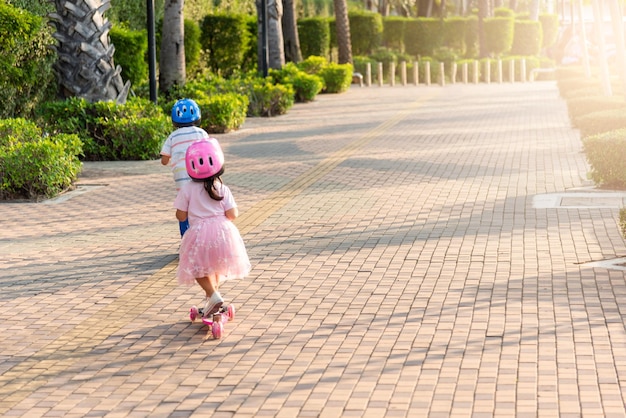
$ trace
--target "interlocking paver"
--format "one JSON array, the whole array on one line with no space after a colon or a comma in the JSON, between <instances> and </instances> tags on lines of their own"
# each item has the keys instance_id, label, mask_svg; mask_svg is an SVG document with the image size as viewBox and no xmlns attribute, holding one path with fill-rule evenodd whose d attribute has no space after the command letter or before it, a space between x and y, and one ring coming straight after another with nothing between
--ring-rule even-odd
<instances>
[{"instance_id":1,"label":"interlocking paver","mask_svg":"<svg viewBox=\"0 0 626 418\"><path fill-rule=\"evenodd\" d=\"M624 255L626 246L616 225L617 207L585 207L578 193L575 207L533 207L534 196L551 193L590 192L579 134L569 126L566 108L553 82L534 83L419 87L354 88L342 95L321 95L315 102L296 106L286 115L270 119L249 119L240 131L219 136L228 158L224 180L232 188L242 214L237 221L254 267L249 279L223 284L223 294L237 306L236 320L227 324L223 340L205 339L206 327L188 322L188 307L200 299L198 289L178 287L175 276L179 238L171 204L175 194L168 171L156 161L85 163L78 192L51 202L0 202L0 414L6 416L313 416L317 417L510 416L624 416L625 333L624 324L625 271L588 266L583 263Z\"/></svg>"}]
</instances>

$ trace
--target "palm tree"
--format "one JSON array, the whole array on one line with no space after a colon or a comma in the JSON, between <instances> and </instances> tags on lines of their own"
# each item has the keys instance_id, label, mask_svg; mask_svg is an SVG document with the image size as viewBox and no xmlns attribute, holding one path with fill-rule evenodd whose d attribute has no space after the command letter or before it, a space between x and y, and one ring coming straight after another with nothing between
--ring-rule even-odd
<instances>
[{"instance_id":1,"label":"palm tree","mask_svg":"<svg viewBox=\"0 0 626 418\"><path fill-rule=\"evenodd\" d=\"M121 104L125 103L130 87L130 82L124 84L120 74L122 68L114 65L113 56L115 49L110 43L108 34L111 26L110 22L104 17L104 13L110 8L110 0L54 0L56 11L49 15L51 21L55 28L53 36L58 42L56 49L58 56L58 60L55 66L63 96L68 97L75 96L83 98L91 102L104 101L114 101Z\"/></svg>"},{"instance_id":2,"label":"palm tree","mask_svg":"<svg viewBox=\"0 0 626 418\"><path fill-rule=\"evenodd\" d=\"M338 50L338 64L352 64L352 54L350 34L350 27L348 13L347 0L334 0L334 9L336 25L336 30Z\"/></svg>"},{"instance_id":3,"label":"palm tree","mask_svg":"<svg viewBox=\"0 0 626 418\"><path fill-rule=\"evenodd\" d=\"M184 85L186 81L185 53L184 48L184 16L183 12L184 4L184 0L165 0L159 66L160 71L159 78L159 90L165 93L169 92L175 85Z\"/></svg>"},{"instance_id":4,"label":"palm tree","mask_svg":"<svg viewBox=\"0 0 626 418\"><path fill-rule=\"evenodd\" d=\"M296 63L302 61L302 58L297 28L296 9L295 0L284 0L284 11L282 19L282 24L284 39L284 46L285 60Z\"/></svg>"},{"instance_id":5,"label":"palm tree","mask_svg":"<svg viewBox=\"0 0 626 418\"><path fill-rule=\"evenodd\" d=\"M280 69L284 66L285 62L284 46L282 26L283 6L282 0L267 0L268 34L269 60L269 68Z\"/></svg>"}]
</instances>

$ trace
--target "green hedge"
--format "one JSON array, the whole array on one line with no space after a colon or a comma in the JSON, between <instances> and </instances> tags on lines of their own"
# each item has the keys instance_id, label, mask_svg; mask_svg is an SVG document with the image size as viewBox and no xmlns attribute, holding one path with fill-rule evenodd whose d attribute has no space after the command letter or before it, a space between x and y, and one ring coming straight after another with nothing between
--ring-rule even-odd
<instances>
[{"instance_id":1,"label":"green hedge","mask_svg":"<svg viewBox=\"0 0 626 418\"><path fill-rule=\"evenodd\" d=\"M328 18L316 17L310 18L298 19L297 26L302 56L304 60L310 56L318 56L327 57L330 49L330 30Z\"/></svg>"},{"instance_id":2,"label":"green hedge","mask_svg":"<svg viewBox=\"0 0 626 418\"><path fill-rule=\"evenodd\" d=\"M240 94L232 93L224 93L210 96L209 98L198 100L198 104L201 109L202 114L201 127L210 133L224 133L239 129L245 121L249 102L248 97Z\"/></svg>"},{"instance_id":3,"label":"green hedge","mask_svg":"<svg viewBox=\"0 0 626 418\"><path fill-rule=\"evenodd\" d=\"M559 32L559 16L556 14L543 14L539 16L539 20L541 24L543 37L542 38L542 48L549 48L555 45L557 41Z\"/></svg>"},{"instance_id":4,"label":"green hedge","mask_svg":"<svg viewBox=\"0 0 626 418\"><path fill-rule=\"evenodd\" d=\"M514 20L509 17L494 17L492 18L485 18L483 22L485 33L485 44L486 52L492 56L497 57L508 53L511 49L513 42Z\"/></svg>"},{"instance_id":5,"label":"green hedge","mask_svg":"<svg viewBox=\"0 0 626 418\"><path fill-rule=\"evenodd\" d=\"M324 86L323 79L317 75L309 74L299 69L295 63L289 62L284 65L282 69L278 70L270 68L269 75L273 80L275 84L286 84L291 85L294 91L294 97L296 102L308 102L314 100L318 93L320 93Z\"/></svg>"},{"instance_id":6,"label":"green hedge","mask_svg":"<svg viewBox=\"0 0 626 418\"><path fill-rule=\"evenodd\" d=\"M576 121L576 125L580 131L581 138L619 129L626 128L626 115L622 109L616 109L602 110L593 112L580 116Z\"/></svg>"},{"instance_id":7,"label":"green hedge","mask_svg":"<svg viewBox=\"0 0 626 418\"><path fill-rule=\"evenodd\" d=\"M583 138L583 148L587 159L591 167L590 177L595 183L604 187L619 188L621 189L626 187L626 129L617 129Z\"/></svg>"},{"instance_id":8,"label":"green hedge","mask_svg":"<svg viewBox=\"0 0 626 418\"><path fill-rule=\"evenodd\" d=\"M114 60L116 65L120 65L122 69L122 77L125 81L130 80L131 84L135 85L145 81L148 77L148 67L146 57L148 46L146 31L139 30L135 31L121 26L113 26L109 32L111 42L115 48Z\"/></svg>"},{"instance_id":9,"label":"green hedge","mask_svg":"<svg viewBox=\"0 0 626 418\"><path fill-rule=\"evenodd\" d=\"M459 55L464 56L467 50L466 43L466 28L468 19L464 17L451 17L444 20L442 28L443 30L442 39L442 45L452 49Z\"/></svg>"},{"instance_id":10,"label":"green hedge","mask_svg":"<svg viewBox=\"0 0 626 418\"><path fill-rule=\"evenodd\" d=\"M56 93L56 84L53 69L53 64L57 56L50 47L54 42L49 29L42 18L10 5L0 3L0 104L0 118L7 118L20 116L29 117L35 106Z\"/></svg>"},{"instance_id":11,"label":"green hedge","mask_svg":"<svg viewBox=\"0 0 626 418\"><path fill-rule=\"evenodd\" d=\"M134 98L129 99L125 105L118 105L112 102L103 102L89 103L83 99L72 98L62 101L44 103L38 110L38 123L47 130L54 133L76 133L83 144L84 160L146 160L158 157L163 139L172 131L171 119L160 108L146 99Z\"/></svg>"},{"instance_id":12,"label":"green hedge","mask_svg":"<svg viewBox=\"0 0 626 418\"><path fill-rule=\"evenodd\" d=\"M404 43L405 43L406 52L411 55L416 57L420 56L424 57L433 55L434 51L442 45L443 39L442 23L440 19L430 18L411 19L406 22Z\"/></svg>"},{"instance_id":13,"label":"green hedge","mask_svg":"<svg viewBox=\"0 0 626 418\"><path fill-rule=\"evenodd\" d=\"M200 41L207 58L207 66L213 73L225 76L230 76L241 71L244 62L244 58L249 46L250 38L248 30L248 18L242 15L222 14L206 15L201 24L201 34Z\"/></svg>"},{"instance_id":14,"label":"green hedge","mask_svg":"<svg viewBox=\"0 0 626 418\"><path fill-rule=\"evenodd\" d=\"M514 29L513 40L510 53L513 55L532 56L539 56L541 52L543 36L541 23L537 21L525 20L515 20L514 25Z\"/></svg>"},{"instance_id":15,"label":"green hedge","mask_svg":"<svg viewBox=\"0 0 626 418\"><path fill-rule=\"evenodd\" d=\"M81 144L77 135L67 134L46 135L32 122L20 118L0 120L0 199L51 197L70 187L77 178L81 168L81 164L78 157L81 153Z\"/></svg>"},{"instance_id":16,"label":"green hedge","mask_svg":"<svg viewBox=\"0 0 626 418\"><path fill-rule=\"evenodd\" d=\"M348 13L349 20L352 51L353 55L366 55L371 53L381 45L383 30L383 24L382 17L379 13L369 12L353 12Z\"/></svg>"},{"instance_id":17,"label":"green hedge","mask_svg":"<svg viewBox=\"0 0 626 418\"><path fill-rule=\"evenodd\" d=\"M383 17L382 46L392 49L399 52L404 52L405 49L404 44L405 29L406 23L409 19L404 17L395 16Z\"/></svg>"}]
</instances>

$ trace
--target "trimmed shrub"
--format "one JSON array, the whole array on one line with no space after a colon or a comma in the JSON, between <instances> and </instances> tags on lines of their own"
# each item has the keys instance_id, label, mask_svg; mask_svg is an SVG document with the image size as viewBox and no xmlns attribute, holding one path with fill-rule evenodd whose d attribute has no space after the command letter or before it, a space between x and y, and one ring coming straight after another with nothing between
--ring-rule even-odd
<instances>
[{"instance_id":1,"label":"trimmed shrub","mask_svg":"<svg viewBox=\"0 0 626 418\"><path fill-rule=\"evenodd\" d=\"M241 70L244 59L244 55L248 48L250 40L246 15L237 15L216 14L205 16L201 24L201 33L200 42L206 55L208 69L217 74L224 76L230 76Z\"/></svg>"},{"instance_id":2,"label":"trimmed shrub","mask_svg":"<svg viewBox=\"0 0 626 418\"><path fill-rule=\"evenodd\" d=\"M302 56L305 59L311 56L327 57L330 49L330 31L328 18L314 17L312 18L298 19L297 24Z\"/></svg>"},{"instance_id":3,"label":"trimmed shrub","mask_svg":"<svg viewBox=\"0 0 626 418\"><path fill-rule=\"evenodd\" d=\"M353 56L353 63L354 71L359 73L365 76L367 71L367 64L370 63L370 69L373 75L376 70L377 61L369 56Z\"/></svg>"},{"instance_id":4,"label":"trimmed shrub","mask_svg":"<svg viewBox=\"0 0 626 418\"><path fill-rule=\"evenodd\" d=\"M293 87L289 85L275 85L269 79L257 79L252 82L248 88L250 100L248 108L248 116L264 116L268 117L285 114L294 104L294 94Z\"/></svg>"},{"instance_id":5,"label":"trimmed shrub","mask_svg":"<svg viewBox=\"0 0 626 418\"><path fill-rule=\"evenodd\" d=\"M469 19L462 17L451 17L444 20L443 27L443 40L442 45L454 50L457 55L464 56L467 49L465 44L466 42L466 26Z\"/></svg>"},{"instance_id":6,"label":"trimmed shrub","mask_svg":"<svg viewBox=\"0 0 626 418\"><path fill-rule=\"evenodd\" d=\"M81 144L78 136L69 134L45 135L35 124L24 119L0 120L0 199L51 197L70 187L77 177L81 168L81 164L78 158L81 152Z\"/></svg>"},{"instance_id":7,"label":"trimmed shrub","mask_svg":"<svg viewBox=\"0 0 626 418\"><path fill-rule=\"evenodd\" d=\"M201 51L202 47L200 42L201 32L199 25L195 21L188 19L184 19L184 43L185 53L186 75L189 78L199 71Z\"/></svg>"},{"instance_id":8,"label":"trimmed shrub","mask_svg":"<svg viewBox=\"0 0 626 418\"><path fill-rule=\"evenodd\" d=\"M288 84L292 86L294 90L294 97L296 102L308 102L314 100L318 93L323 89L324 85L322 78L316 75L309 74L299 69L295 63L290 62L285 64L281 70L271 69L270 68L269 75L276 84Z\"/></svg>"},{"instance_id":9,"label":"trimmed shrub","mask_svg":"<svg viewBox=\"0 0 626 418\"><path fill-rule=\"evenodd\" d=\"M575 122L581 134L581 138L619 129L626 128L626 115L622 109L611 109L607 110L597 111L580 116Z\"/></svg>"},{"instance_id":10,"label":"trimmed shrub","mask_svg":"<svg viewBox=\"0 0 626 418\"><path fill-rule=\"evenodd\" d=\"M304 71L309 74L316 74L320 73L322 69L328 65L328 60L321 56L310 56L298 64L297 63L298 68Z\"/></svg>"},{"instance_id":11,"label":"trimmed shrub","mask_svg":"<svg viewBox=\"0 0 626 418\"><path fill-rule=\"evenodd\" d=\"M626 188L626 129L618 129L609 131L596 135L586 137L582 140L584 152L591 167L590 178L597 184L603 187L612 188Z\"/></svg>"},{"instance_id":12,"label":"trimmed shrub","mask_svg":"<svg viewBox=\"0 0 626 418\"><path fill-rule=\"evenodd\" d=\"M50 28L46 27L43 19L26 11L4 3L0 3L0 104L0 118L7 118L20 116L29 117L38 103L54 96L56 88L53 66L56 56L50 47L54 43Z\"/></svg>"},{"instance_id":13,"label":"trimmed shrub","mask_svg":"<svg viewBox=\"0 0 626 418\"><path fill-rule=\"evenodd\" d=\"M145 58L148 47L146 31L134 31L122 26L113 26L109 33L112 43L115 47L114 59L116 64L121 66L122 70L121 74L124 80L130 80L132 85L138 84L148 79L148 66Z\"/></svg>"},{"instance_id":14,"label":"trimmed shrub","mask_svg":"<svg viewBox=\"0 0 626 418\"><path fill-rule=\"evenodd\" d=\"M557 14L543 14L539 16L539 21L541 25L542 29L542 48L549 48L555 45L557 41L559 32L559 18Z\"/></svg>"},{"instance_id":15,"label":"trimmed shrub","mask_svg":"<svg viewBox=\"0 0 626 418\"><path fill-rule=\"evenodd\" d=\"M341 93L347 91L351 84L352 78L353 68L351 64L344 64L330 63L324 68L323 68L319 75L323 78L325 86L323 93Z\"/></svg>"},{"instance_id":16,"label":"trimmed shrub","mask_svg":"<svg viewBox=\"0 0 626 418\"><path fill-rule=\"evenodd\" d=\"M416 19L411 19L406 22L405 33L405 48L407 53L413 56L418 57L432 56L434 50L441 46L443 40L442 33L441 20L434 18L418 18Z\"/></svg>"},{"instance_id":17,"label":"trimmed shrub","mask_svg":"<svg viewBox=\"0 0 626 418\"><path fill-rule=\"evenodd\" d=\"M39 124L54 133L76 133L83 144L84 160L141 160L157 158L159 154L162 141L170 132L172 128L170 118L164 114L161 108L145 99L131 98L123 105L118 105L112 102L104 102L88 103L85 99L72 98L62 101L45 103L38 111L39 115Z\"/></svg>"},{"instance_id":18,"label":"trimmed shrub","mask_svg":"<svg viewBox=\"0 0 626 418\"><path fill-rule=\"evenodd\" d=\"M349 12L350 35L352 47L352 53L355 55L368 55L381 45L383 29L383 22L380 14L372 12Z\"/></svg>"},{"instance_id":19,"label":"trimmed shrub","mask_svg":"<svg viewBox=\"0 0 626 418\"><path fill-rule=\"evenodd\" d=\"M514 25L513 43L512 44L510 53L513 55L532 56L536 56L540 55L542 46L542 30L541 23L537 21L527 20L515 20Z\"/></svg>"},{"instance_id":20,"label":"trimmed shrub","mask_svg":"<svg viewBox=\"0 0 626 418\"><path fill-rule=\"evenodd\" d=\"M464 58L474 58L478 56L479 52L479 39L478 20L477 16L474 15L466 17L466 21L464 35L465 53Z\"/></svg>"},{"instance_id":21,"label":"trimmed shrub","mask_svg":"<svg viewBox=\"0 0 626 418\"><path fill-rule=\"evenodd\" d=\"M603 111L615 109L619 109L626 110L626 103L624 100L623 96L612 96L599 95L595 96L572 97L567 100L568 113L573 125L576 126L576 121L581 117L587 114L597 111Z\"/></svg>"},{"instance_id":22,"label":"trimmed shrub","mask_svg":"<svg viewBox=\"0 0 626 418\"><path fill-rule=\"evenodd\" d=\"M201 99L197 101L202 113L201 127L210 133L226 133L240 128L245 121L249 102L248 97L240 94L232 93L225 93L221 94L213 95L207 99Z\"/></svg>"},{"instance_id":23,"label":"trimmed shrub","mask_svg":"<svg viewBox=\"0 0 626 418\"><path fill-rule=\"evenodd\" d=\"M507 17L495 17L493 18L485 18L483 22L485 34L485 46L487 53L495 57L503 55L509 52L512 46L513 41L514 19Z\"/></svg>"},{"instance_id":24,"label":"trimmed shrub","mask_svg":"<svg viewBox=\"0 0 626 418\"><path fill-rule=\"evenodd\" d=\"M408 18L396 16L383 17L382 46L395 50L399 52L404 52L404 38L405 26Z\"/></svg>"}]
</instances>

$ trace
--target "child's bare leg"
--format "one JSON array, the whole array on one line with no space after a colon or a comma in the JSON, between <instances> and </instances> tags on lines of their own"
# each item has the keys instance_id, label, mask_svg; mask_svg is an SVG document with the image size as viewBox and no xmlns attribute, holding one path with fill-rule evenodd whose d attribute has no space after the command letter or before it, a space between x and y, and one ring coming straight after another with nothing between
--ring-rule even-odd
<instances>
[{"instance_id":1,"label":"child's bare leg","mask_svg":"<svg viewBox=\"0 0 626 418\"><path fill-rule=\"evenodd\" d=\"M217 289L214 280L212 280L212 277L203 277L201 278L196 278L197 283L200 285L205 292L206 296L209 297L213 295L213 294Z\"/></svg>"}]
</instances>

